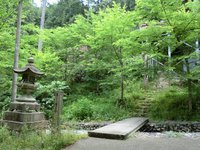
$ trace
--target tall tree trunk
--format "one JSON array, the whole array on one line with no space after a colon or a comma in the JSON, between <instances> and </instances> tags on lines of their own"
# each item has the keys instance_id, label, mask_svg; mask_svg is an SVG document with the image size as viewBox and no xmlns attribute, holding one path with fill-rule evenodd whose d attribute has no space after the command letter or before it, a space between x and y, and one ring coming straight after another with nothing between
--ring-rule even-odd
<instances>
[{"instance_id":1,"label":"tall tree trunk","mask_svg":"<svg viewBox=\"0 0 200 150\"><path fill-rule=\"evenodd\" d=\"M124 99L124 76L123 71L122 69L121 76L121 98L120 98L122 102ZM123 70L123 65L122 68Z\"/></svg>"},{"instance_id":2,"label":"tall tree trunk","mask_svg":"<svg viewBox=\"0 0 200 150\"><path fill-rule=\"evenodd\" d=\"M123 49L119 48L119 52L117 52L117 51L114 47L113 49L117 58L119 62L120 67L121 71L120 69L120 77L121 77L120 81L121 79L120 84L120 89L121 87L120 95L120 99L118 100L121 100L117 103L121 104L119 103L124 103L124 89L125 91L124 84L124 79L125 81L124 76L124 64L123 59L122 50Z\"/></svg>"},{"instance_id":3,"label":"tall tree trunk","mask_svg":"<svg viewBox=\"0 0 200 150\"><path fill-rule=\"evenodd\" d=\"M14 64L13 68L15 69L18 68L19 55L20 43L21 26L21 22L22 6L22 0L19 0L18 7L17 22L16 37L15 49L14 60ZM15 101L17 93L17 74L13 72L12 90L12 101Z\"/></svg>"},{"instance_id":4,"label":"tall tree trunk","mask_svg":"<svg viewBox=\"0 0 200 150\"><path fill-rule=\"evenodd\" d=\"M143 80L144 84L144 89L147 89L148 83L148 71L147 73L148 65L148 57L145 53L143 57L144 63L145 72L144 75L144 82Z\"/></svg>"},{"instance_id":5,"label":"tall tree trunk","mask_svg":"<svg viewBox=\"0 0 200 150\"><path fill-rule=\"evenodd\" d=\"M42 31L44 29L45 17L46 8L47 0L43 0L42 3L42 9L41 18L40 27L40 31ZM42 51L42 43L43 45L42 40L40 36L38 43L38 50L41 51Z\"/></svg>"},{"instance_id":6,"label":"tall tree trunk","mask_svg":"<svg viewBox=\"0 0 200 150\"><path fill-rule=\"evenodd\" d=\"M188 92L188 106L189 112L191 112L193 107L192 100L193 100L192 91L192 81L189 77L187 80ZM189 59L185 60L185 62L187 70L187 75L191 74L190 73L190 69L188 60Z\"/></svg>"},{"instance_id":7,"label":"tall tree trunk","mask_svg":"<svg viewBox=\"0 0 200 150\"><path fill-rule=\"evenodd\" d=\"M195 50L197 59L197 63L199 63L200 55L199 42L198 38L195 42Z\"/></svg>"},{"instance_id":8,"label":"tall tree trunk","mask_svg":"<svg viewBox=\"0 0 200 150\"><path fill-rule=\"evenodd\" d=\"M192 93L192 80L190 79L188 79L188 97L189 95L188 106L189 112L191 112L193 107L192 98L193 100Z\"/></svg>"},{"instance_id":9,"label":"tall tree trunk","mask_svg":"<svg viewBox=\"0 0 200 150\"><path fill-rule=\"evenodd\" d=\"M168 76L169 81L168 79L168 84L171 85L171 70L170 72L171 68L171 47L172 46L168 45L168 70L169 68L168 72L169 78ZM168 34L168 37L170 37L170 34Z\"/></svg>"},{"instance_id":10,"label":"tall tree trunk","mask_svg":"<svg viewBox=\"0 0 200 150\"><path fill-rule=\"evenodd\" d=\"M121 67L121 94L120 98L123 103L124 100L124 63L122 57L123 59L121 47L119 50L119 56L120 54L119 60Z\"/></svg>"}]
</instances>

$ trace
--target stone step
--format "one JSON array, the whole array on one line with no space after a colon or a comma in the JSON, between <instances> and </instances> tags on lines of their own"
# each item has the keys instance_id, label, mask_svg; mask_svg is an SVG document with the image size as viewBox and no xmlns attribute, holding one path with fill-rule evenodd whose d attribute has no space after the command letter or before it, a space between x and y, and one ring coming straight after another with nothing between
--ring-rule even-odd
<instances>
[{"instance_id":1,"label":"stone step","mask_svg":"<svg viewBox=\"0 0 200 150\"><path fill-rule=\"evenodd\" d=\"M140 108L135 109L136 112L146 112L150 110L146 108L147 109L142 108L144 109Z\"/></svg>"},{"instance_id":2,"label":"stone step","mask_svg":"<svg viewBox=\"0 0 200 150\"><path fill-rule=\"evenodd\" d=\"M137 105L138 107L143 106L147 106L147 107L151 106L151 104L143 103L138 103Z\"/></svg>"},{"instance_id":3,"label":"stone step","mask_svg":"<svg viewBox=\"0 0 200 150\"><path fill-rule=\"evenodd\" d=\"M147 117L147 113L139 113L141 114L137 114L134 116L141 117Z\"/></svg>"},{"instance_id":4,"label":"stone step","mask_svg":"<svg viewBox=\"0 0 200 150\"><path fill-rule=\"evenodd\" d=\"M139 106L134 109L137 110L142 110L144 109L147 110L145 109L149 110L150 106L146 106L142 105L143 106Z\"/></svg>"},{"instance_id":5,"label":"stone step","mask_svg":"<svg viewBox=\"0 0 200 150\"><path fill-rule=\"evenodd\" d=\"M140 102L143 103L153 103L155 101L148 99L144 99L146 100L141 100L137 102L140 103Z\"/></svg>"},{"instance_id":6,"label":"stone step","mask_svg":"<svg viewBox=\"0 0 200 150\"><path fill-rule=\"evenodd\" d=\"M91 137L105 138L112 139L126 139L130 133L134 132L138 130L144 125L148 122L148 120L147 118L137 117L135 118L130 118L114 123L98 129L91 131L88 132L88 135Z\"/></svg>"},{"instance_id":7,"label":"stone step","mask_svg":"<svg viewBox=\"0 0 200 150\"><path fill-rule=\"evenodd\" d=\"M148 116L148 113L146 112L139 112L134 115L138 117L143 117Z\"/></svg>"},{"instance_id":8,"label":"stone step","mask_svg":"<svg viewBox=\"0 0 200 150\"><path fill-rule=\"evenodd\" d=\"M147 103L138 103L137 105L138 107L143 106L147 106L148 107L152 105L153 104Z\"/></svg>"}]
</instances>

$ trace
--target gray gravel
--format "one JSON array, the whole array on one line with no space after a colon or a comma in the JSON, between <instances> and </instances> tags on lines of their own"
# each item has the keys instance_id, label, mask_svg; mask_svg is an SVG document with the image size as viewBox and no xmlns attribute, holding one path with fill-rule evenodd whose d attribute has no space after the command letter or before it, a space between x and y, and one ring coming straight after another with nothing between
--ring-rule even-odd
<instances>
[{"instance_id":1,"label":"gray gravel","mask_svg":"<svg viewBox=\"0 0 200 150\"><path fill-rule=\"evenodd\" d=\"M193 133L177 132L167 131L169 132L162 132L164 133L156 132L150 132L152 133L144 132L137 132L130 135L130 137L137 138L184 138L195 139L199 139L200 141L200 132Z\"/></svg>"},{"instance_id":2,"label":"gray gravel","mask_svg":"<svg viewBox=\"0 0 200 150\"><path fill-rule=\"evenodd\" d=\"M77 143L71 146L66 148L65 150L200 150L200 133L178 133L174 132L156 133L147 133L139 132L131 135L129 139L125 140L114 140L95 138L89 138L78 141Z\"/></svg>"}]
</instances>

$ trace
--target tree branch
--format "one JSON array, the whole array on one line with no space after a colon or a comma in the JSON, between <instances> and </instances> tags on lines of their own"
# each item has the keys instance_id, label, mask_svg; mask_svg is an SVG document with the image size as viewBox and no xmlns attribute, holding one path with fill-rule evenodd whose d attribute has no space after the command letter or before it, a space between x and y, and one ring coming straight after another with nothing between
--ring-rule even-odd
<instances>
[{"instance_id":1,"label":"tree branch","mask_svg":"<svg viewBox=\"0 0 200 150\"><path fill-rule=\"evenodd\" d=\"M172 26L172 25L168 17L167 16L167 12L166 11L162 0L160 0L160 3L163 10L165 14L167 21L170 26Z\"/></svg>"}]
</instances>

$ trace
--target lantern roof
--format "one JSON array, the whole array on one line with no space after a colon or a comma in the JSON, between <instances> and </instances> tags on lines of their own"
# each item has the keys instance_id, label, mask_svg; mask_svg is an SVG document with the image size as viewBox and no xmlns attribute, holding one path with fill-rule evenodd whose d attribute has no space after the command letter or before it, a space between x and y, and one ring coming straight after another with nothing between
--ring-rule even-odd
<instances>
[{"instance_id":1,"label":"lantern roof","mask_svg":"<svg viewBox=\"0 0 200 150\"><path fill-rule=\"evenodd\" d=\"M14 72L19 74L23 74L27 72L30 72L34 75L41 75L45 74L41 72L33 65L34 63L34 58L30 57L29 59L28 57L28 63L24 68L20 68L14 69Z\"/></svg>"}]
</instances>

